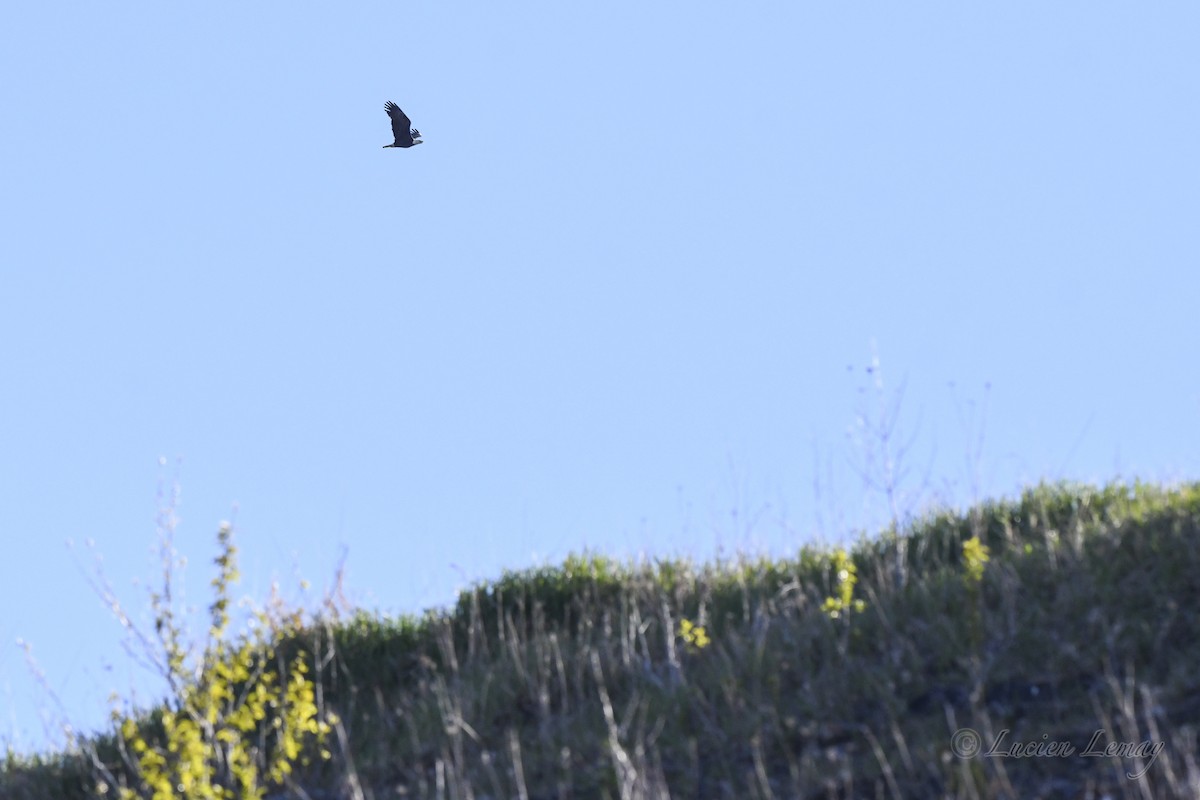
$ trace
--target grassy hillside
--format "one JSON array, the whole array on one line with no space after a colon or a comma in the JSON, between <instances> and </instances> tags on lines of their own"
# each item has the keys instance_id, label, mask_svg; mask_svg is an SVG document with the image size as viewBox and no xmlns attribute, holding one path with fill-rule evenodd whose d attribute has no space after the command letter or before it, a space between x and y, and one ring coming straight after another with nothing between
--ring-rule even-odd
<instances>
[{"instance_id":1,"label":"grassy hillside","mask_svg":"<svg viewBox=\"0 0 1200 800\"><path fill-rule=\"evenodd\" d=\"M860 543L847 554L805 549L793 559L697 565L678 561L623 565L598 556L573 557L560 567L511 573L462 593L455 607L419 618L321 617L274 644L281 664L303 649L317 683L316 704L331 726L328 761L315 756L265 797L352 798L1164 798L1200 796L1200 483L1172 489L1143 485L1037 487L1014 500L929 517ZM69 753L26 759L11 755L0 773L0 799L96 797L96 768L140 791L116 732ZM161 709L146 714L142 726L153 745L162 734Z\"/></svg>"}]
</instances>

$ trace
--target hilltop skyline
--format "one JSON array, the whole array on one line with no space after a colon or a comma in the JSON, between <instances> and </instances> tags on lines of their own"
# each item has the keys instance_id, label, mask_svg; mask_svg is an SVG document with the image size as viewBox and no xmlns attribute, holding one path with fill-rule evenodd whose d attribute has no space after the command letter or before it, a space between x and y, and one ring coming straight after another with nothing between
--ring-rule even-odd
<instances>
[{"instance_id":1,"label":"hilltop skyline","mask_svg":"<svg viewBox=\"0 0 1200 800\"><path fill-rule=\"evenodd\" d=\"M191 560L187 602L202 608L217 524L234 515L247 595L262 602L276 579L288 593L303 576L319 598L344 556L350 600L396 614L450 602L460 586L589 548L619 556L785 550L878 529L893 513L871 454L882 416L899 409L891 444L904 452L898 511L1014 493L1037 480L1188 479L1200 475L1200 372L1193 367L1200 277L1200 114L1191 102L1199 8L1178 1L1147 8L1023 2L979 10L942 2L826 8L793 4L569 7L539 2L501 8L382 4L277 11L244 5L17 8L0 36L0 104L10 112L0 134L0 198L5 228L0 284L0 496L5 512L0 633L0 739L26 748L43 744L42 697L15 640L28 641L74 725L103 725L108 694L148 684L120 647L121 631L88 584L90 539L133 618L147 622L146 585L155 583L156 486L181 482L177 547ZM392 98L427 136L422 148L383 150Z\"/></svg>"}]
</instances>

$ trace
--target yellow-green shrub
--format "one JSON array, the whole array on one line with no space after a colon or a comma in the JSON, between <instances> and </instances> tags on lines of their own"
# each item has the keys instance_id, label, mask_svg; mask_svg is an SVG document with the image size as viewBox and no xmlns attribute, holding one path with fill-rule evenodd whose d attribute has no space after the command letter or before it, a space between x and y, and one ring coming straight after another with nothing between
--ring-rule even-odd
<instances>
[{"instance_id":1,"label":"yellow-green shrub","mask_svg":"<svg viewBox=\"0 0 1200 800\"><path fill-rule=\"evenodd\" d=\"M183 637L169 606L170 588L153 596L157 630L162 647L165 676L173 694L160 718L161 736L152 731L152 725L116 711L112 713L133 781L116 789L120 800L262 800L268 785L282 785L298 763L306 763L310 745L315 744L325 758L330 757L323 744L335 718L320 715L305 653L300 651L288 664L277 658L272 642L299 633L300 614L258 613L258 634L231 642L227 638L230 589L238 577L231 525L223 524L219 532L218 576L212 581L215 597L209 608L211 622L207 644L195 667L189 668ZM98 793L105 794L108 787L101 781Z\"/></svg>"},{"instance_id":2,"label":"yellow-green shrub","mask_svg":"<svg viewBox=\"0 0 1200 800\"><path fill-rule=\"evenodd\" d=\"M860 599L853 599L854 589L857 582L857 567L845 550L839 548L832 553L831 560L834 574L836 596L828 596L822 605L822 610L832 618L836 619L844 612L865 610L865 603Z\"/></svg>"}]
</instances>

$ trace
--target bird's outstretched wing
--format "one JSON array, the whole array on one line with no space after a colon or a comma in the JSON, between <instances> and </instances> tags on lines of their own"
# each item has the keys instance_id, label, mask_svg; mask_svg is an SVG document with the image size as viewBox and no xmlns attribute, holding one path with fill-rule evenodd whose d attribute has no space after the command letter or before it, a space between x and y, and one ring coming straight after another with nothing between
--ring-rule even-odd
<instances>
[{"instance_id":1,"label":"bird's outstretched wing","mask_svg":"<svg viewBox=\"0 0 1200 800\"><path fill-rule=\"evenodd\" d=\"M394 102L388 101L385 104L385 110L390 119L395 140L398 143L412 143L411 124L411 120Z\"/></svg>"}]
</instances>

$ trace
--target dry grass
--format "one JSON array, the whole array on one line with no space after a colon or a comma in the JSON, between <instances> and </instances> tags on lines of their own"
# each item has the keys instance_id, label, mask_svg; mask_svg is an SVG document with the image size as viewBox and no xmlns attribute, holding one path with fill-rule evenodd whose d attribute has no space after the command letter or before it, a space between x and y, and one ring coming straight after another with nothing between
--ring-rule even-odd
<instances>
[{"instance_id":1,"label":"dry grass","mask_svg":"<svg viewBox=\"0 0 1200 800\"><path fill-rule=\"evenodd\" d=\"M929 516L900 533L861 542L851 555L858 572L853 594L866 608L832 617L821 605L838 590L830 553L803 549L794 559L620 564L596 555L572 558L561 567L509 574L463 593L455 608L413 619L326 615L303 634L322 687L321 704L339 716L337 757L278 792L278 797L471 800L567 798L1193 798L1200 795L1196 724L1200 713L1200 484L1178 488L1039 486L1015 501ZM2 798L90 797L87 758L68 754L31 761L11 757L0 775ZM976 535L992 554L978 583L970 580L962 562L962 544ZM997 755L1027 743L1043 746L1069 741L1076 750L1068 757ZM972 729L986 755L959 758L952 748L969 740ZM1095 749L1124 744L1123 754L1082 755L1097 730L1105 732ZM710 642L701 646L681 635L683 620L703 628ZM103 761L114 754L104 739L87 744Z\"/></svg>"}]
</instances>

